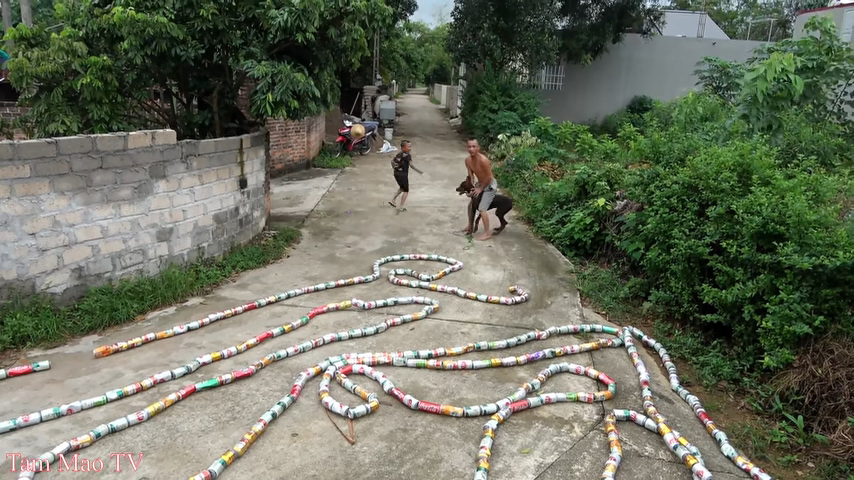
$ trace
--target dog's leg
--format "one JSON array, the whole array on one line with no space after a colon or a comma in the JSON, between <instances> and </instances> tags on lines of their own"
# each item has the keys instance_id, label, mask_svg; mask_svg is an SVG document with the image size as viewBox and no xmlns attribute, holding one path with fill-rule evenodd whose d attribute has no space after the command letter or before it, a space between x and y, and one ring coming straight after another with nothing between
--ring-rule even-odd
<instances>
[{"instance_id":1,"label":"dog's leg","mask_svg":"<svg viewBox=\"0 0 854 480\"><path fill-rule=\"evenodd\" d=\"M480 221L480 217L477 214L477 205L475 202L475 198L472 198L470 202L469 209L469 223L472 234L473 233L477 232Z\"/></svg>"},{"instance_id":2,"label":"dog's leg","mask_svg":"<svg viewBox=\"0 0 854 480\"><path fill-rule=\"evenodd\" d=\"M468 205L467 203L467 226L461 231L467 235L471 235L473 228L473 221L474 221L472 209L472 203L471 198Z\"/></svg>"},{"instance_id":3,"label":"dog's leg","mask_svg":"<svg viewBox=\"0 0 854 480\"><path fill-rule=\"evenodd\" d=\"M502 198L502 202L496 210L496 216L498 217L500 224L494 231L495 234L498 234L502 232L508 223L505 218L505 215L509 212L512 207L512 203L508 198L506 203Z\"/></svg>"}]
</instances>

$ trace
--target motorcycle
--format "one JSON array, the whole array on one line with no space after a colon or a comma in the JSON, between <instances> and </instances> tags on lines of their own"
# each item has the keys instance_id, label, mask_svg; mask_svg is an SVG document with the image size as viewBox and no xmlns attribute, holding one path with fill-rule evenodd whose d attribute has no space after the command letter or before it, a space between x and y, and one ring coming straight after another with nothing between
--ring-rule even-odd
<instances>
[{"instance_id":1,"label":"motorcycle","mask_svg":"<svg viewBox=\"0 0 854 480\"><path fill-rule=\"evenodd\" d=\"M373 147L374 140L378 138L379 122L363 121L357 117L355 117L344 113L344 127L339 129L336 141L339 146L336 156L339 157L345 154L351 154L354 150L361 155L365 155L369 154ZM351 133L354 125L361 125L364 129L364 135L358 138L353 138Z\"/></svg>"}]
</instances>

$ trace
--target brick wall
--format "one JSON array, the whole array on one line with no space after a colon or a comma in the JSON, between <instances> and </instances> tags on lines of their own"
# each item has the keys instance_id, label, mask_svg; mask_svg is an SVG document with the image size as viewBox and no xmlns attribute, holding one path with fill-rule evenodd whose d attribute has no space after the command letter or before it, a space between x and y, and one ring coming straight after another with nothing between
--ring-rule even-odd
<instances>
[{"instance_id":1,"label":"brick wall","mask_svg":"<svg viewBox=\"0 0 854 480\"><path fill-rule=\"evenodd\" d=\"M279 118L266 118L265 127L269 132L270 146L271 174L274 176L310 167L310 160L320 152L325 135L325 114L321 114L314 117L310 117L300 120L290 120Z\"/></svg>"},{"instance_id":2,"label":"brick wall","mask_svg":"<svg viewBox=\"0 0 854 480\"><path fill-rule=\"evenodd\" d=\"M24 107L18 106L17 102L4 102L0 101L0 119L7 120L12 120L17 118L25 114L29 109L28 107Z\"/></svg>"},{"instance_id":3,"label":"brick wall","mask_svg":"<svg viewBox=\"0 0 854 480\"><path fill-rule=\"evenodd\" d=\"M87 287L136 273L156 274L173 262L178 264L224 253L234 246L246 242L263 230L268 216L269 192L265 133L202 141L190 140L178 142L172 129L139 132L0 142L0 293L12 286L23 287L25 293L44 291L73 299Z\"/></svg>"},{"instance_id":4,"label":"brick wall","mask_svg":"<svg viewBox=\"0 0 854 480\"><path fill-rule=\"evenodd\" d=\"M301 120L289 120L281 118L266 118L264 127L269 131L270 153L270 165L271 175L275 176L303 169L309 168L310 162L321 150L326 131L325 113L312 117L308 117ZM254 85L250 79L240 90L238 98L238 106L245 115L249 118L249 96Z\"/></svg>"}]
</instances>

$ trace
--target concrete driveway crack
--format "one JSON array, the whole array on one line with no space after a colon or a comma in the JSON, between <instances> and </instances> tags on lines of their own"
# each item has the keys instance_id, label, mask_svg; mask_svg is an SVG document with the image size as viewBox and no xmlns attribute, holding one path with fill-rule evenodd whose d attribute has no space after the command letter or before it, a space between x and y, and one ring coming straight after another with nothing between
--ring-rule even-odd
<instances>
[{"instance_id":1,"label":"concrete driveway crack","mask_svg":"<svg viewBox=\"0 0 854 480\"><path fill-rule=\"evenodd\" d=\"M323 201L323 200L327 195L332 188L337 182L344 171L344 169L340 169L336 175L334 179L329 185L329 186L315 205L311 209L306 215L303 220L303 224L309 218Z\"/></svg>"},{"instance_id":2,"label":"concrete driveway crack","mask_svg":"<svg viewBox=\"0 0 854 480\"><path fill-rule=\"evenodd\" d=\"M596 428L604 424L603 419L591 426L579 439L574 442L562 453L553 461L534 477L534 480L540 479L550 468L567 454L575 448L581 441L586 440Z\"/></svg>"}]
</instances>

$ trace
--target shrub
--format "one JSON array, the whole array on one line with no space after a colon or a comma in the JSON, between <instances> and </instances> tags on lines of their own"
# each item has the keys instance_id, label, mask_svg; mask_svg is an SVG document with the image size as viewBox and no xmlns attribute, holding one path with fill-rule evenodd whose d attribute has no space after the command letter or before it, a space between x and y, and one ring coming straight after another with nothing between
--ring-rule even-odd
<instances>
[{"instance_id":1,"label":"shrub","mask_svg":"<svg viewBox=\"0 0 854 480\"><path fill-rule=\"evenodd\" d=\"M522 215L534 229L565 253L572 256L626 258L644 280L636 290L663 313L708 325L724 337L731 337L739 352L764 358L767 367L781 367L790 363L800 343L825 332L832 323L854 331L850 316L851 303L844 295L844 287L854 282L851 259L854 255L854 222L845 221L840 199L850 194L850 183L842 165L850 161L851 151L840 126L830 123L811 123L808 113L794 112L783 116L785 130L793 133L778 139L757 134L736 115L736 107L711 94L694 94L643 113L645 133L626 123L612 137L594 135L588 127L566 123L558 126L543 118L530 123L527 137L502 136L492 150L499 154L496 175L517 201Z\"/></svg>"},{"instance_id":2,"label":"shrub","mask_svg":"<svg viewBox=\"0 0 854 480\"><path fill-rule=\"evenodd\" d=\"M655 165L630 189L630 196L646 207L636 215L634 227L623 241L641 245L640 263L652 286L649 300L684 318L695 318L724 327L743 343L758 342L764 349L766 366L779 367L789 364L800 341L826 331L831 324L848 317L850 306L843 291L854 282L851 260L854 255L854 242L839 220L838 196L845 184L838 177L779 169L773 149L755 140L708 148L679 165Z\"/></svg>"},{"instance_id":3,"label":"shrub","mask_svg":"<svg viewBox=\"0 0 854 480\"><path fill-rule=\"evenodd\" d=\"M480 141L483 147L487 147L493 143L500 134L520 135L528 124L539 116L541 101L536 93L523 87L510 75L502 73L488 66L483 72L478 72L468 83L464 92L462 117L463 127Z\"/></svg>"}]
</instances>

